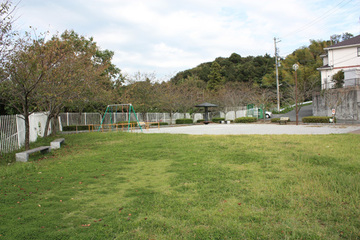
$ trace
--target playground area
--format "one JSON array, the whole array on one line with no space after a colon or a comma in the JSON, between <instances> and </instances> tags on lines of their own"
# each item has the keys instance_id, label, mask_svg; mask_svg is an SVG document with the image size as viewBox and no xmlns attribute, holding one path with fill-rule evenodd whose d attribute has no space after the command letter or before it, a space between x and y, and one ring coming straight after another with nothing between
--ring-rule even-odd
<instances>
[{"instance_id":1,"label":"playground area","mask_svg":"<svg viewBox=\"0 0 360 240\"><path fill-rule=\"evenodd\" d=\"M342 134L356 132L360 132L360 125L289 125L267 124L210 124L208 125L197 125L173 127L169 127L153 128L143 130L143 133L160 133L179 134L202 135L245 135L250 134L267 135L276 134L274 135L289 134L299 135L308 134L323 134Z\"/></svg>"}]
</instances>

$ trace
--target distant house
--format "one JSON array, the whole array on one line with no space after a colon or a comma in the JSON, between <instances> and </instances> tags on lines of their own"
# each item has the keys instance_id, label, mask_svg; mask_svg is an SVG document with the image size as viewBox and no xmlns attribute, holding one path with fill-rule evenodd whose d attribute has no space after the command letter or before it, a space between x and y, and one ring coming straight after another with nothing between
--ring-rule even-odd
<instances>
[{"instance_id":1,"label":"distant house","mask_svg":"<svg viewBox=\"0 0 360 240\"><path fill-rule=\"evenodd\" d=\"M344 71L344 87L359 86L360 84L360 35L352 38L336 44L331 46L323 49L327 52L325 54L320 56L323 58L323 66L317 69L321 72L321 79L322 89L326 89L333 88L334 84L333 75L342 70Z\"/></svg>"}]
</instances>

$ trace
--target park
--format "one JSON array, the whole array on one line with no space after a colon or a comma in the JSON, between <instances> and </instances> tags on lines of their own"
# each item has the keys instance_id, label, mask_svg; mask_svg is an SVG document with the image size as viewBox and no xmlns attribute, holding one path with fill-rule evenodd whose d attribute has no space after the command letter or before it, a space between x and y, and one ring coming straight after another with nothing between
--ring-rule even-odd
<instances>
[{"instance_id":1,"label":"park","mask_svg":"<svg viewBox=\"0 0 360 240\"><path fill-rule=\"evenodd\" d=\"M359 237L360 224L359 215L360 190L359 138L359 134L283 135L228 135L148 134L124 132L92 132L66 135L66 141L60 148L44 155L40 154L30 155L29 162L0 166L0 177L1 185L0 196L1 214L0 238L8 239L259 239L355 239ZM50 144L57 136L39 139L31 148ZM205 127L215 127L220 125L210 124Z\"/></svg>"},{"instance_id":2,"label":"park","mask_svg":"<svg viewBox=\"0 0 360 240\"><path fill-rule=\"evenodd\" d=\"M299 41L281 38L291 52L280 55L280 38L272 35L289 32L270 19L282 15L281 23L293 24L292 19L298 18L304 21L310 16L326 17L319 11L304 11L301 7L316 8L311 1L298 3L284 12L271 12L271 18L266 19L263 10L276 9L257 3L249 3L263 20L245 29L241 27L255 21L232 16L257 16L242 11L250 6L246 3L239 4L217 1L186 4L186 8L196 5L199 11L189 12L178 3L136 1L95 1L85 5L79 1L22 1L2 0L0 7L0 194L0 239L118 239L360 239L360 121L360 37L347 32L338 35L328 31L340 31L331 23L325 36L313 34L323 30L307 32L308 45L304 45L305 35L290 34ZM60 20L61 27L55 25L52 32L25 20L27 30L15 23L26 16L48 25L46 16ZM325 2L321 4L330 9L339 10L352 1L336 4ZM358 21L357 6L343 11L350 18L352 8ZM156 74L156 69L171 70L171 74ZM327 10L326 14L337 21L336 12ZM60 7L64 2L73 4L80 8ZM153 15L146 11L154 6L160 11ZM90 8L94 11L81 17L77 14ZM203 15L211 4L214 10L209 16ZM106 25L95 27L105 15ZM344 22L341 27L346 32L350 22ZM175 10L167 11L166 5L172 5ZM86 30L77 28L78 24L87 26ZM173 32L167 39L163 33ZM141 30L137 36L130 33ZM125 32L123 26L131 27Z\"/></svg>"}]
</instances>

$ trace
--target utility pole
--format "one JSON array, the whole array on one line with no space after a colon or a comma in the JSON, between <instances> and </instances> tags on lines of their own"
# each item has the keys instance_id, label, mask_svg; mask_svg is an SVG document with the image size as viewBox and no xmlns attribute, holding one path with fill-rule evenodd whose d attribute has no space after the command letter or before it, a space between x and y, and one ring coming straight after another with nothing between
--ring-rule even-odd
<instances>
[{"instance_id":1,"label":"utility pole","mask_svg":"<svg viewBox=\"0 0 360 240\"><path fill-rule=\"evenodd\" d=\"M295 63L293 66L293 68L295 72L295 103L296 109L295 107L296 115L296 125L298 125L298 105L297 90L297 71L299 67L299 65Z\"/></svg>"},{"instance_id":2,"label":"utility pole","mask_svg":"<svg viewBox=\"0 0 360 240\"><path fill-rule=\"evenodd\" d=\"M275 58L276 72L276 77L277 93L277 111L280 112L280 101L279 84L279 76L278 69L279 65L278 60L278 52L277 43L278 43L281 41L276 39L278 38L274 37L275 54Z\"/></svg>"}]
</instances>

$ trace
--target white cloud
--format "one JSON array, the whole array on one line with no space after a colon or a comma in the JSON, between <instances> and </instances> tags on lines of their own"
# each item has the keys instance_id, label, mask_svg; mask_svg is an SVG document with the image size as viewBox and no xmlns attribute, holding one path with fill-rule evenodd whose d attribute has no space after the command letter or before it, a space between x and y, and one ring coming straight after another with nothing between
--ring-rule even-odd
<instances>
[{"instance_id":1,"label":"white cloud","mask_svg":"<svg viewBox=\"0 0 360 240\"><path fill-rule=\"evenodd\" d=\"M264 0L181 0L177 1L159 0L148 1L144 0L49 0L45 1L37 0L25 0L19 10L21 28L31 25L46 30L58 31L62 32L67 29L73 29L80 34L87 36L93 36L96 42L103 48L109 49L115 52L114 63L124 71L138 71L157 72L160 76L193 67L205 61L211 61L220 56L226 57L235 52L243 56L253 55L274 54L273 37L281 37L282 41L279 45L281 53L288 53L303 45L307 45L309 39L327 39L332 34L337 33L358 31L358 13L360 9L360 3L356 1L347 1L339 5L339 0L276 0L272 1ZM330 17L320 18L328 12L332 13ZM306 26L306 24L319 17L319 20ZM295 31L299 29L304 31Z\"/></svg>"}]
</instances>

